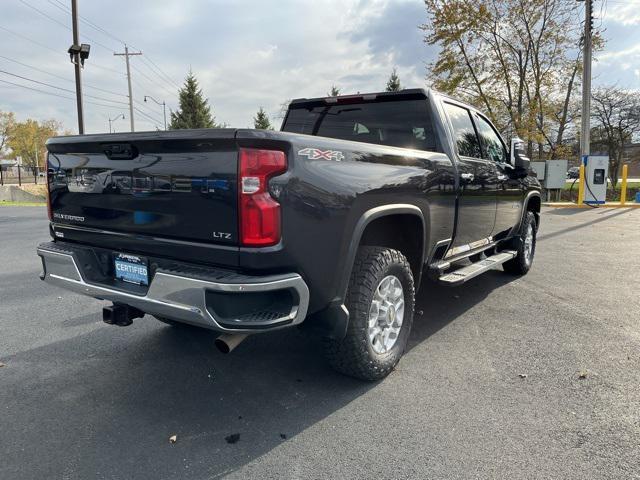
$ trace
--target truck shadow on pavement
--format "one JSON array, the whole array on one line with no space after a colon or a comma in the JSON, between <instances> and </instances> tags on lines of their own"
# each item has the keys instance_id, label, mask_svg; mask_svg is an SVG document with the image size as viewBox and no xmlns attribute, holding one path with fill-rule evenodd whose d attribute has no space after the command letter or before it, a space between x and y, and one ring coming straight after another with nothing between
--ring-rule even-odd
<instances>
[{"instance_id":1,"label":"truck shadow on pavement","mask_svg":"<svg viewBox=\"0 0 640 480\"><path fill-rule=\"evenodd\" d=\"M210 478L224 475L271 451L377 386L335 374L324 362L320 345L296 328L250 338L229 356L220 355L213 347L215 334L203 330L165 326L148 317L127 328L101 327L96 313L96 328L88 333L23 352L3 360L9 366L2 370L3 391L0 395L5 417L0 422L4 439L13 439L0 449L5 465L0 467L0 478L97 478L136 478ZM480 280L472 281L462 290L424 283L417 297L417 311L409 347L424 346L431 336L481 301L494 290L517 278L491 271ZM83 325L88 321L86 315L64 323ZM175 444L168 439L176 434Z\"/></svg>"}]
</instances>

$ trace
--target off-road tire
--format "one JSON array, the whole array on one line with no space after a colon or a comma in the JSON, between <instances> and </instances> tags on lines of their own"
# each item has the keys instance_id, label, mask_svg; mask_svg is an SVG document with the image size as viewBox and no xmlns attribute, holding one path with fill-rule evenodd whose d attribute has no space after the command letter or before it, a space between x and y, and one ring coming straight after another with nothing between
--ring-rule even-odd
<instances>
[{"instance_id":1,"label":"off-road tire","mask_svg":"<svg viewBox=\"0 0 640 480\"><path fill-rule=\"evenodd\" d=\"M535 216L533 212L528 211L525 216L518 234L511 242L510 248L517 250L517 256L503 264L503 268L506 273L517 275L523 275L527 274L531 267L535 256L536 243L537 225ZM525 252L525 243L526 235L530 225L533 233L531 252L527 260Z\"/></svg>"},{"instance_id":2,"label":"off-road tire","mask_svg":"<svg viewBox=\"0 0 640 480\"><path fill-rule=\"evenodd\" d=\"M350 278L346 300L346 305L349 311L349 323L346 335L342 340L326 339L325 344L325 354L331 366L341 373L363 380L372 381L384 378L392 371L399 361L405 350L411 329L414 314L415 292L413 276L409 263L402 253L394 249L379 247L362 246L358 250ZM403 289L405 306L403 323L395 343L387 353L377 354L373 349L368 337L369 313L373 296L382 279L389 275L394 275L400 280Z\"/></svg>"}]
</instances>

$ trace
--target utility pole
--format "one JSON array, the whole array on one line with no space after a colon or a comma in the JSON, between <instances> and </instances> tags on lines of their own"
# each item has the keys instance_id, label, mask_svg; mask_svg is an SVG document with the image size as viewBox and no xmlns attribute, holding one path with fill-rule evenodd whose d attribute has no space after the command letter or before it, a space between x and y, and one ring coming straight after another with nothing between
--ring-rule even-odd
<instances>
[{"instance_id":1,"label":"utility pole","mask_svg":"<svg viewBox=\"0 0 640 480\"><path fill-rule=\"evenodd\" d=\"M125 56L127 75L128 87L129 101L130 123L131 128L131 132L135 132L134 117L133 100L131 79L130 64L129 57L131 56L142 55L142 52L129 52L127 45L125 44L125 53L114 53L114 56Z\"/></svg>"},{"instance_id":2,"label":"utility pole","mask_svg":"<svg viewBox=\"0 0 640 480\"><path fill-rule=\"evenodd\" d=\"M76 93L78 124L78 130L80 135L84 134L84 124L83 99L81 77L81 73L82 63L79 48L73 52L69 52L72 56L72 60L74 64L75 73ZM72 0L72 20L73 42L73 46L80 46L79 40L78 13L77 0Z\"/></svg>"},{"instance_id":3,"label":"utility pole","mask_svg":"<svg viewBox=\"0 0 640 480\"><path fill-rule=\"evenodd\" d=\"M581 154L583 163L590 154L590 113L591 109L592 49L592 37L593 19L592 15L593 5L593 0L585 0L585 18L583 64L583 84L582 107L581 130Z\"/></svg>"}]
</instances>

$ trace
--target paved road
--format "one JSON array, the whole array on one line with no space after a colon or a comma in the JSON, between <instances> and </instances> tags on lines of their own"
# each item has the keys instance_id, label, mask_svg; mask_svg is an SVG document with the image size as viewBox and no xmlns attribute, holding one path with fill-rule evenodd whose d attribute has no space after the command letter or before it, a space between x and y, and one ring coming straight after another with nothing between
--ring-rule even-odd
<instances>
[{"instance_id":1,"label":"paved road","mask_svg":"<svg viewBox=\"0 0 640 480\"><path fill-rule=\"evenodd\" d=\"M376 384L364 384L333 373L322 361L318 346L296 330L250 338L228 357L213 350L213 336L208 332L176 330L146 318L125 329L101 324L99 303L47 286L38 280L39 263L33 252L37 241L47 239L43 208L0 207L0 361L7 365L0 369L0 479L125 479L284 478L398 478L621 479L640 478L640 355L639 296L640 211L610 210L546 210L533 272L520 280L494 271L459 290L426 285L419 294L419 310L408 352L393 375ZM241 435L235 444L224 439L233 434ZM169 436L176 434L178 443L169 444Z\"/></svg>"}]
</instances>

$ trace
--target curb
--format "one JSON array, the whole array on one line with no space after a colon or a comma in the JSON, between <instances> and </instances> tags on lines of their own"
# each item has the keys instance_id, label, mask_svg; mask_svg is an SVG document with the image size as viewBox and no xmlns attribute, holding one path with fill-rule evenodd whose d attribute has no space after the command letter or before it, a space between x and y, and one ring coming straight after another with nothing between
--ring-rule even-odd
<instances>
[{"instance_id":1,"label":"curb","mask_svg":"<svg viewBox=\"0 0 640 480\"><path fill-rule=\"evenodd\" d=\"M575 203L569 202L543 202L542 206L553 208L566 208L583 209L596 208L590 206L586 204L579 205ZM640 208L640 203L632 203L630 202L623 205L618 202L610 202L603 204L597 205L597 208L627 208L629 209Z\"/></svg>"}]
</instances>

